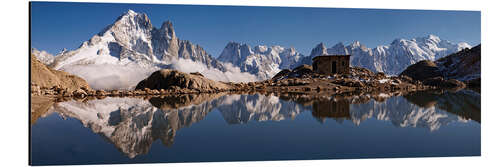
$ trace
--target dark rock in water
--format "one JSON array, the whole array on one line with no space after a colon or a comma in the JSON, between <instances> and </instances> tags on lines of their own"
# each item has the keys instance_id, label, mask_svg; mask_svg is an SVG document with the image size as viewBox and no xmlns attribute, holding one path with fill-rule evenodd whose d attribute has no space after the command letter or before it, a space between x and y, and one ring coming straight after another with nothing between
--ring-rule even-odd
<instances>
[{"instance_id":1,"label":"dark rock in water","mask_svg":"<svg viewBox=\"0 0 500 167\"><path fill-rule=\"evenodd\" d=\"M463 82L453 79L446 80L441 77L433 77L435 78L430 78L423 81L423 84L431 86L441 87L446 88L462 88L466 86Z\"/></svg>"},{"instance_id":2,"label":"dark rock in water","mask_svg":"<svg viewBox=\"0 0 500 167\"><path fill-rule=\"evenodd\" d=\"M417 80L422 81L431 78L439 77L443 77L443 76L439 70L438 66L432 61L428 60L424 60L412 65L411 65L400 74L400 76L407 76L413 79L413 80Z\"/></svg>"},{"instance_id":3,"label":"dark rock in water","mask_svg":"<svg viewBox=\"0 0 500 167\"><path fill-rule=\"evenodd\" d=\"M138 83L135 89L137 90L146 89L153 89L157 90L164 89L186 89L197 90L201 92L215 90L227 90L231 88L231 86L221 82L211 80L199 75L189 74L181 72L174 70L167 69L163 69L155 72L145 79Z\"/></svg>"}]
</instances>

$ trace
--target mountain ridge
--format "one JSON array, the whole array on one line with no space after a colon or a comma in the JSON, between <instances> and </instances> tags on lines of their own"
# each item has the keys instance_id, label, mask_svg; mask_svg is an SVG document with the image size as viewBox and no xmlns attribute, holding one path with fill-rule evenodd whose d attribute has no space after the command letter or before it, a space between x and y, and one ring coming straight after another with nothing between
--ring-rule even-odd
<instances>
[{"instance_id":1,"label":"mountain ridge","mask_svg":"<svg viewBox=\"0 0 500 167\"><path fill-rule=\"evenodd\" d=\"M257 76L261 80L272 78L276 74L283 69L287 68L291 68L293 64L297 63L303 55L294 48L287 48L277 45L270 46L262 45L258 45L252 48L249 44L235 42L231 41L226 46L217 59L222 62L227 62L232 64L237 67L239 67L241 71L248 72Z\"/></svg>"},{"instance_id":2,"label":"mountain ridge","mask_svg":"<svg viewBox=\"0 0 500 167\"><path fill-rule=\"evenodd\" d=\"M91 86L97 89L131 89L141 80L147 77L153 72L163 68L176 69L185 73L199 72L210 79L220 81L245 82L270 79L282 69L292 69L303 64L312 64L312 58L319 55L330 54L351 54L351 66L363 67L376 72L382 72L392 75L398 74L408 66L422 60L429 60L433 61L466 48L470 48L469 44L463 42L456 44L446 40L441 40L438 36L432 35L410 39L397 38L388 45L380 45L373 48L368 48L359 41L354 41L350 44L346 45L340 42L328 48L324 43L317 44L307 57L292 47L288 48L277 45L270 46L258 45L253 47L248 44L230 41L216 59L199 45L195 44L188 40L178 39L172 22L167 20L162 23L161 28L154 27L146 14L129 10L120 16L112 23L86 41L82 42L79 48L70 51L64 50L55 56L49 56L46 52L33 49L33 53L46 64L57 70L62 70L79 76L88 81ZM114 86L109 86L111 82L119 82L113 84Z\"/></svg>"},{"instance_id":3,"label":"mountain ridge","mask_svg":"<svg viewBox=\"0 0 500 167\"><path fill-rule=\"evenodd\" d=\"M351 66L356 66L363 67L375 72L383 72L391 75L395 75L400 73L408 66L422 60L431 60L433 61L466 48L472 48L469 44L463 42L456 44L446 40L442 40L437 36L431 34L426 37L417 37L409 40L401 38L397 38L390 43L390 45L380 45L373 48L369 48L357 41L345 46L341 41L328 49L324 43L317 44L311 51L310 55L302 58L296 66L303 64L312 64L312 58L320 55L329 54L351 54Z\"/></svg>"},{"instance_id":4,"label":"mountain ridge","mask_svg":"<svg viewBox=\"0 0 500 167\"><path fill-rule=\"evenodd\" d=\"M253 77L241 72L237 69L229 65L219 62L208 53L200 46L189 41L180 39L176 36L172 21L165 21L160 28L154 27L148 17L145 13L139 13L129 10L121 15L112 23L86 41L82 42L79 48L70 51L64 50L53 58L55 59L48 65L55 69L65 71L85 78L95 89L132 89L141 80L145 78L150 74L155 71L166 68L170 69L174 68L179 69L184 72L200 72L214 80L233 81L231 76L240 75L244 77L234 77L239 79L253 81Z\"/></svg>"}]
</instances>

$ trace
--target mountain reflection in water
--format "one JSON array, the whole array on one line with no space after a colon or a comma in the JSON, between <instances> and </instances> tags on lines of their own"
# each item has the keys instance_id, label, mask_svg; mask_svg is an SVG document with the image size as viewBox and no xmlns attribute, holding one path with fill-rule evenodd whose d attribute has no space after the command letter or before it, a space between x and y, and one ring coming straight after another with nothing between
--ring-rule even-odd
<instances>
[{"instance_id":1,"label":"mountain reflection in water","mask_svg":"<svg viewBox=\"0 0 500 167\"><path fill-rule=\"evenodd\" d=\"M45 117L51 113L57 113L64 118L70 117L80 121L84 127L91 129L93 133L99 134L130 158L134 158L138 155L148 153L154 141L159 139L164 145L169 147L173 145L176 134L179 129L186 128L201 121L212 111L218 111L227 124L245 124L249 122L292 120L300 114L311 114L317 120L322 123L330 119L340 123L348 121L357 126L361 125L365 120L388 121L396 127L409 127L424 128L435 132L441 127L453 122L462 123L473 121L480 123L481 119L480 94L469 90L463 90L458 92L420 92L399 96L395 96L383 94L377 95L341 96L324 95L311 96L296 94L265 95L259 94L242 95L238 94L208 94L153 97L144 99L111 97L85 101L77 101L73 100L51 104L53 107L40 107L34 108L44 111L32 111L32 126L36 126L36 120Z\"/></svg>"}]
</instances>

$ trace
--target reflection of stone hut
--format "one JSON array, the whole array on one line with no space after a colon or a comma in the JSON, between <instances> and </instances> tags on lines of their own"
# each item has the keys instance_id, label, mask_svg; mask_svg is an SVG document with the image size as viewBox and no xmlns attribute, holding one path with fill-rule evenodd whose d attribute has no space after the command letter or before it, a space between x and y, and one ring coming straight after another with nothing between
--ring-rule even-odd
<instances>
[{"instance_id":1,"label":"reflection of stone hut","mask_svg":"<svg viewBox=\"0 0 500 167\"><path fill-rule=\"evenodd\" d=\"M313 58L313 71L317 72L318 73L327 75L334 74L349 74L350 72L349 68L350 64L350 55L321 55L323 56L318 56Z\"/></svg>"},{"instance_id":2,"label":"reflection of stone hut","mask_svg":"<svg viewBox=\"0 0 500 167\"><path fill-rule=\"evenodd\" d=\"M347 100L343 100L342 99L335 101L336 100L317 101L313 103L313 111L312 113L314 117L321 119L327 118L342 119L349 119L350 117L350 104Z\"/></svg>"}]
</instances>

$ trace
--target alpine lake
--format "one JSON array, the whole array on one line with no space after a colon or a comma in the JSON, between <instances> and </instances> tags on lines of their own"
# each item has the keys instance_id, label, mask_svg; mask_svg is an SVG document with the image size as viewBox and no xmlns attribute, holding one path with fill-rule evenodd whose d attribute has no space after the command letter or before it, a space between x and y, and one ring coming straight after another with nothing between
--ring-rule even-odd
<instances>
[{"instance_id":1,"label":"alpine lake","mask_svg":"<svg viewBox=\"0 0 500 167\"><path fill-rule=\"evenodd\" d=\"M239 161L296 160L371 158L475 156L481 156L481 99L479 91L466 89L457 91L435 91L415 92L407 94L388 94L347 96L327 95L312 96L300 94L229 94L225 93L211 94L190 94L166 96L140 97L108 97L100 99L73 99L57 102L31 97L30 143L31 165L68 165L91 164L142 163Z\"/></svg>"}]
</instances>

